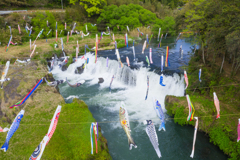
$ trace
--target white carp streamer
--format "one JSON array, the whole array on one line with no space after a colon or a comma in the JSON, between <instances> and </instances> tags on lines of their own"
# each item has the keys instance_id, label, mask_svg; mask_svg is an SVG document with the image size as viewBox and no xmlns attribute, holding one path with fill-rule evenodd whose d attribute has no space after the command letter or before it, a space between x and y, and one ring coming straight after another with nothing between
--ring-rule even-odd
<instances>
[{"instance_id":1,"label":"white carp streamer","mask_svg":"<svg viewBox=\"0 0 240 160\"><path fill-rule=\"evenodd\" d=\"M55 131L58 121L62 106L58 105L58 106L55 112L51 121L47 135L49 139L48 140L46 143L46 146L50 140L52 136Z\"/></svg>"},{"instance_id":2,"label":"white carp streamer","mask_svg":"<svg viewBox=\"0 0 240 160\"><path fill-rule=\"evenodd\" d=\"M44 136L44 138L43 139L34 151L30 157L29 160L40 160L44 150L46 146L46 142L50 139L49 138L48 136Z\"/></svg>"},{"instance_id":3,"label":"white carp streamer","mask_svg":"<svg viewBox=\"0 0 240 160\"><path fill-rule=\"evenodd\" d=\"M128 65L129 68L130 66L130 64L128 56L126 56L126 61Z\"/></svg>"},{"instance_id":4,"label":"white carp streamer","mask_svg":"<svg viewBox=\"0 0 240 160\"><path fill-rule=\"evenodd\" d=\"M136 60L135 55L135 50L134 46L132 46L134 59L133 61L135 61Z\"/></svg>"},{"instance_id":5,"label":"white carp streamer","mask_svg":"<svg viewBox=\"0 0 240 160\"><path fill-rule=\"evenodd\" d=\"M142 54L144 54L144 51L146 47L146 43L147 41L145 39L142 50Z\"/></svg>"},{"instance_id":6,"label":"white carp streamer","mask_svg":"<svg viewBox=\"0 0 240 160\"><path fill-rule=\"evenodd\" d=\"M161 28L159 28L158 38L158 42L160 37Z\"/></svg>"},{"instance_id":7,"label":"white carp streamer","mask_svg":"<svg viewBox=\"0 0 240 160\"><path fill-rule=\"evenodd\" d=\"M127 25L127 29L129 33L129 27Z\"/></svg>"},{"instance_id":8,"label":"white carp streamer","mask_svg":"<svg viewBox=\"0 0 240 160\"><path fill-rule=\"evenodd\" d=\"M184 76L186 84L186 86L185 91L187 89L188 85L188 80L187 73L188 72L184 71Z\"/></svg>"},{"instance_id":9,"label":"white carp streamer","mask_svg":"<svg viewBox=\"0 0 240 160\"><path fill-rule=\"evenodd\" d=\"M147 134L157 154L159 158L161 157L161 153L159 147L158 139L155 128L154 124L153 124L152 120L146 120L142 123L147 124L146 131Z\"/></svg>"},{"instance_id":10,"label":"white carp streamer","mask_svg":"<svg viewBox=\"0 0 240 160\"><path fill-rule=\"evenodd\" d=\"M72 32L74 32L76 25L76 23L74 23L72 30Z\"/></svg>"},{"instance_id":11,"label":"white carp streamer","mask_svg":"<svg viewBox=\"0 0 240 160\"><path fill-rule=\"evenodd\" d=\"M192 159L194 157L195 145L197 133L198 123L198 117L194 117L196 120L194 131L193 145L192 152L190 156Z\"/></svg>"},{"instance_id":12,"label":"white carp streamer","mask_svg":"<svg viewBox=\"0 0 240 160\"><path fill-rule=\"evenodd\" d=\"M35 49L36 49L36 45L34 45L34 48L30 56L30 59L34 53Z\"/></svg>"},{"instance_id":13,"label":"white carp streamer","mask_svg":"<svg viewBox=\"0 0 240 160\"><path fill-rule=\"evenodd\" d=\"M149 55L151 65L152 63L153 65L152 56L152 48L150 48Z\"/></svg>"},{"instance_id":14,"label":"white carp streamer","mask_svg":"<svg viewBox=\"0 0 240 160\"><path fill-rule=\"evenodd\" d=\"M21 34L20 26L18 25L19 34Z\"/></svg>"}]
</instances>

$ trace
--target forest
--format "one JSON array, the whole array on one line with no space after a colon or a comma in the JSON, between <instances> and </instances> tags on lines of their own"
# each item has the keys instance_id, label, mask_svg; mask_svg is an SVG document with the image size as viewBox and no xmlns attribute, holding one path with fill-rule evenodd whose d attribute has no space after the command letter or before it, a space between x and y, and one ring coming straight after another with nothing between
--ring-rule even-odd
<instances>
[{"instance_id":1,"label":"forest","mask_svg":"<svg viewBox=\"0 0 240 160\"><path fill-rule=\"evenodd\" d=\"M1 8L5 10L10 9L32 9L36 7L39 9L47 10L54 9L61 9L61 2L62 2L65 10L65 14L45 13L41 15L38 13L30 15L24 20L20 18L19 14L14 14L7 16L0 16L0 27L2 30L6 30L6 26L12 25L12 29L18 24L23 26L27 23L32 26L38 26L33 28L33 36L35 36L39 33L40 28L44 28L44 23L48 18L51 25L49 28L45 28L46 30L53 29L55 21L59 21L59 29L62 29L65 22L67 22L72 27L72 22L78 22L77 29L84 29L84 23L97 23L98 25L97 30L104 30L108 25L113 31L117 31L117 25L122 30L126 30L126 24L132 29L143 26L148 27L150 24L152 32L156 35L159 28L174 35L178 35L180 31L191 33L187 36L197 36L196 41L201 47L203 64L206 64L208 60L205 58L209 56L212 60L210 64L214 64L217 56L222 58L222 65L226 61L232 64L232 68L231 71L232 75L236 75L240 67L240 52L239 47L240 39L239 22L238 20L240 16L240 0L231 0L227 1L223 0L166 0L81 0L45 0L40 3L36 0L2 0L0 3ZM5 33L1 33L1 40L2 44L7 43L8 37L4 38ZM23 41L28 37L23 35ZM64 32L62 34L66 35L68 33ZM219 72L222 73L222 67ZM51 36L55 36L53 32ZM43 34L45 39L46 35Z\"/></svg>"}]
</instances>

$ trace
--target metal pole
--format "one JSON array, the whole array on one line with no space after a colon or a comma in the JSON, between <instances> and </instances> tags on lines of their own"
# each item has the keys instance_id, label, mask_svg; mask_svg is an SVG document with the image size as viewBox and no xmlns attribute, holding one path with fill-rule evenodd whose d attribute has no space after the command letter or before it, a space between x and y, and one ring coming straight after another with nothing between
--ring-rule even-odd
<instances>
[{"instance_id":1,"label":"metal pole","mask_svg":"<svg viewBox=\"0 0 240 160\"><path fill-rule=\"evenodd\" d=\"M63 9L63 4L62 0L61 1L62 7L62 11Z\"/></svg>"}]
</instances>

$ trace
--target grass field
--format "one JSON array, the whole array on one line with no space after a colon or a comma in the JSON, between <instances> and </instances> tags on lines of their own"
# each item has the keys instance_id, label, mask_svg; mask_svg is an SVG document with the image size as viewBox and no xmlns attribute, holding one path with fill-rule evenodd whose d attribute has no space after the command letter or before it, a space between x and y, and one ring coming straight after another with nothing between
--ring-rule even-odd
<instances>
[{"instance_id":1,"label":"grass field","mask_svg":"<svg viewBox=\"0 0 240 160\"><path fill-rule=\"evenodd\" d=\"M65 101L56 88L48 86L43 82L25 103L14 110L9 108L9 107L23 99L26 95L34 86L38 80L45 76L48 80L52 79L52 75L47 73L46 64L42 63L48 55L52 56L52 52L47 52L53 49L49 45L49 48L43 48L44 52L39 52L39 56L34 57L28 65L22 65L14 64L14 60L11 59L11 62L7 76L11 80L7 82L4 82L4 86L2 90L0 90L0 102L1 106L0 111L0 125L2 128L10 126L13 120L20 110L24 109L25 113L18 129L14 134L9 143L9 148L6 153L1 150L0 159L28 159L47 133L53 115L58 105L62 105L62 110L60 114L59 121L56 130L47 146L43 154L42 159L111 159L111 158L108 152L107 143L106 139L100 134L98 144L98 154L91 155L90 130L90 124L95 121L86 104L82 101L76 99L70 104L65 104ZM17 55L17 52L21 52L19 48L27 51L27 46L13 46L14 51L9 50L8 54ZM6 138L7 133L0 133L0 141L2 147ZM6 59L1 59L1 62L5 63L8 59L6 55ZM1 71L5 64L0 66ZM41 40L36 44L40 44ZM24 51L23 55L27 55ZM95 144L94 146L94 153L95 151Z\"/></svg>"},{"instance_id":2,"label":"grass field","mask_svg":"<svg viewBox=\"0 0 240 160\"><path fill-rule=\"evenodd\" d=\"M46 39L40 39L36 41L36 49L34 55L43 54L45 54L51 52L55 52L60 51L62 50L61 45L61 39L59 38L63 38L64 48L65 52L68 54L75 54L76 52L77 41L78 41L80 50L80 54L78 55L84 54L84 47L86 43L90 48L91 48L95 46L95 34L83 38L83 39L78 35L74 35L69 37L69 42L67 42L67 38L66 36L60 37L58 37L57 43L55 38L48 38L46 43ZM24 45L15 45L17 46L10 45L8 50L9 51L5 52L5 47L7 46L1 46L0 49L0 54L1 60L6 60L19 58L20 59L29 57L31 53L30 50L30 42L26 42L22 44ZM110 49L111 49L115 48L114 43L111 43L111 40L109 36L104 35L102 40L100 41L99 46L99 50ZM118 34L115 35L115 40L120 42L124 44L124 35ZM56 43L58 44L58 48L54 48L54 47L55 42ZM32 40L32 45L34 42L34 40ZM100 39L100 34L98 36ZM31 49L33 50L33 46Z\"/></svg>"}]
</instances>

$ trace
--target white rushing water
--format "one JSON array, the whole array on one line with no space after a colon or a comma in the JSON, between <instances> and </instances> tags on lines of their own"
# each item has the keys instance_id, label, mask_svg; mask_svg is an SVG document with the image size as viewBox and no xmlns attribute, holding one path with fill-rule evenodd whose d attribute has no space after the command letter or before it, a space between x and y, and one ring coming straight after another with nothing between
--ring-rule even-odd
<instances>
[{"instance_id":1,"label":"white rushing water","mask_svg":"<svg viewBox=\"0 0 240 160\"><path fill-rule=\"evenodd\" d=\"M70 65L66 71L61 71L58 66L55 66L52 72L55 78L59 80L67 78L72 83L76 83L82 80L86 80L85 84L81 88L82 90L86 90L91 86L98 84L98 78L103 78L104 82L100 86L98 92L93 94L90 96L87 105L96 104L107 109L111 112L119 113L120 102L124 101L129 114L129 119L139 120L141 121L145 119L152 119L159 124L161 124L153 108L152 97L155 97L161 104L164 111L166 111L165 109L164 100L166 95L184 96L184 87L183 76L182 78L177 74L173 74L173 76L163 76L165 86L164 87L159 84L160 75L148 70L150 69L143 66L139 68L133 70L125 65L120 69L119 64L116 60L109 60L107 68L106 65L106 58L101 57L97 59L97 63L94 63L95 56L93 54L87 53L84 58L89 58L89 62L87 65L87 67L82 74L75 74L76 68L81 66L85 61L84 59L78 58L77 62ZM83 91L81 93L73 95L70 94L65 100L76 98L86 97ZM149 88L148 97L146 101L145 99L147 88L147 76L149 76ZM115 77L112 84L112 93L109 92L109 86L113 75ZM61 94L71 86L69 86L67 85L61 88Z\"/></svg>"},{"instance_id":2,"label":"white rushing water","mask_svg":"<svg viewBox=\"0 0 240 160\"><path fill-rule=\"evenodd\" d=\"M67 103L71 102L74 97L85 101L89 108L93 116L99 124L101 131L108 142L109 153L114 160L133 159L143 160L150 159L159 159L145 131L146 125L142 124L143 120L153 120L158 138L159 144L159 148L162 154L162 159L167 160L173 160L191 159L190 156L192 148L192 140L194 128L189 126L181 126L177 124L171 119L166 120L166 131L157 131L160 124L160 120L155 112L153 108L153 97L159 100L164 112L166 112L164 102L166 95L184 96L184 77L176 73L169 75L163 75L163 81L164 87L159 84L160 79L159 70L160 70L161 54L165 55L165 45L160 48L156 48L158 41L156 45L152 45L153 64L150 65L151 69L146 67L146 55L150 55L147 50L145 54L142 54L142 45L135 46L136 56L137 62L133 62L132 47L119 49L120 56L124 66L120 69L114 50L100 51L98 54L109 59L107 68L107 59L102 57L98 58L96 64L94 54L88 53L83 57L90 58L86 68L82 74L75 74L76 68L81 66L85 63L84 59L78 58L76 62L70 65L66 71L61 71L56 64L52 72L56 80L61 80L67 77L70 83L76 83L85 80L85 83L79 87L73 88L66 83L59 85L59 90ZM228 159L217 147L210 143L204 133L199 132L197 138L195 154L193 158L197 160L208 159ZM185 54L181 60L178 47L183 44L184 53L191 52L191 44L180 39L176 45L172 45L169 49L169 55L171 66L165 68L164 73L183 72L178 70L181 66L188 64L190 56ZM131 134L134 140L137 145L136 149L129 150L126 134L119 123L119 110L122 100L128 112L131 128ZM147 76L149 76L149 89L147 101L145 99L147 88ZM131 69L125 64L127 55L131 65ZM111 87L112 91L110 94L109 87L113 75L115 76ZM104 82L99 85L98 78L103 78ZM171 43L176 39L166 42ZM155 69L157 73L151 71ZM166 113L164 117L169 117Z\"/></svg>"}]
</instances>

